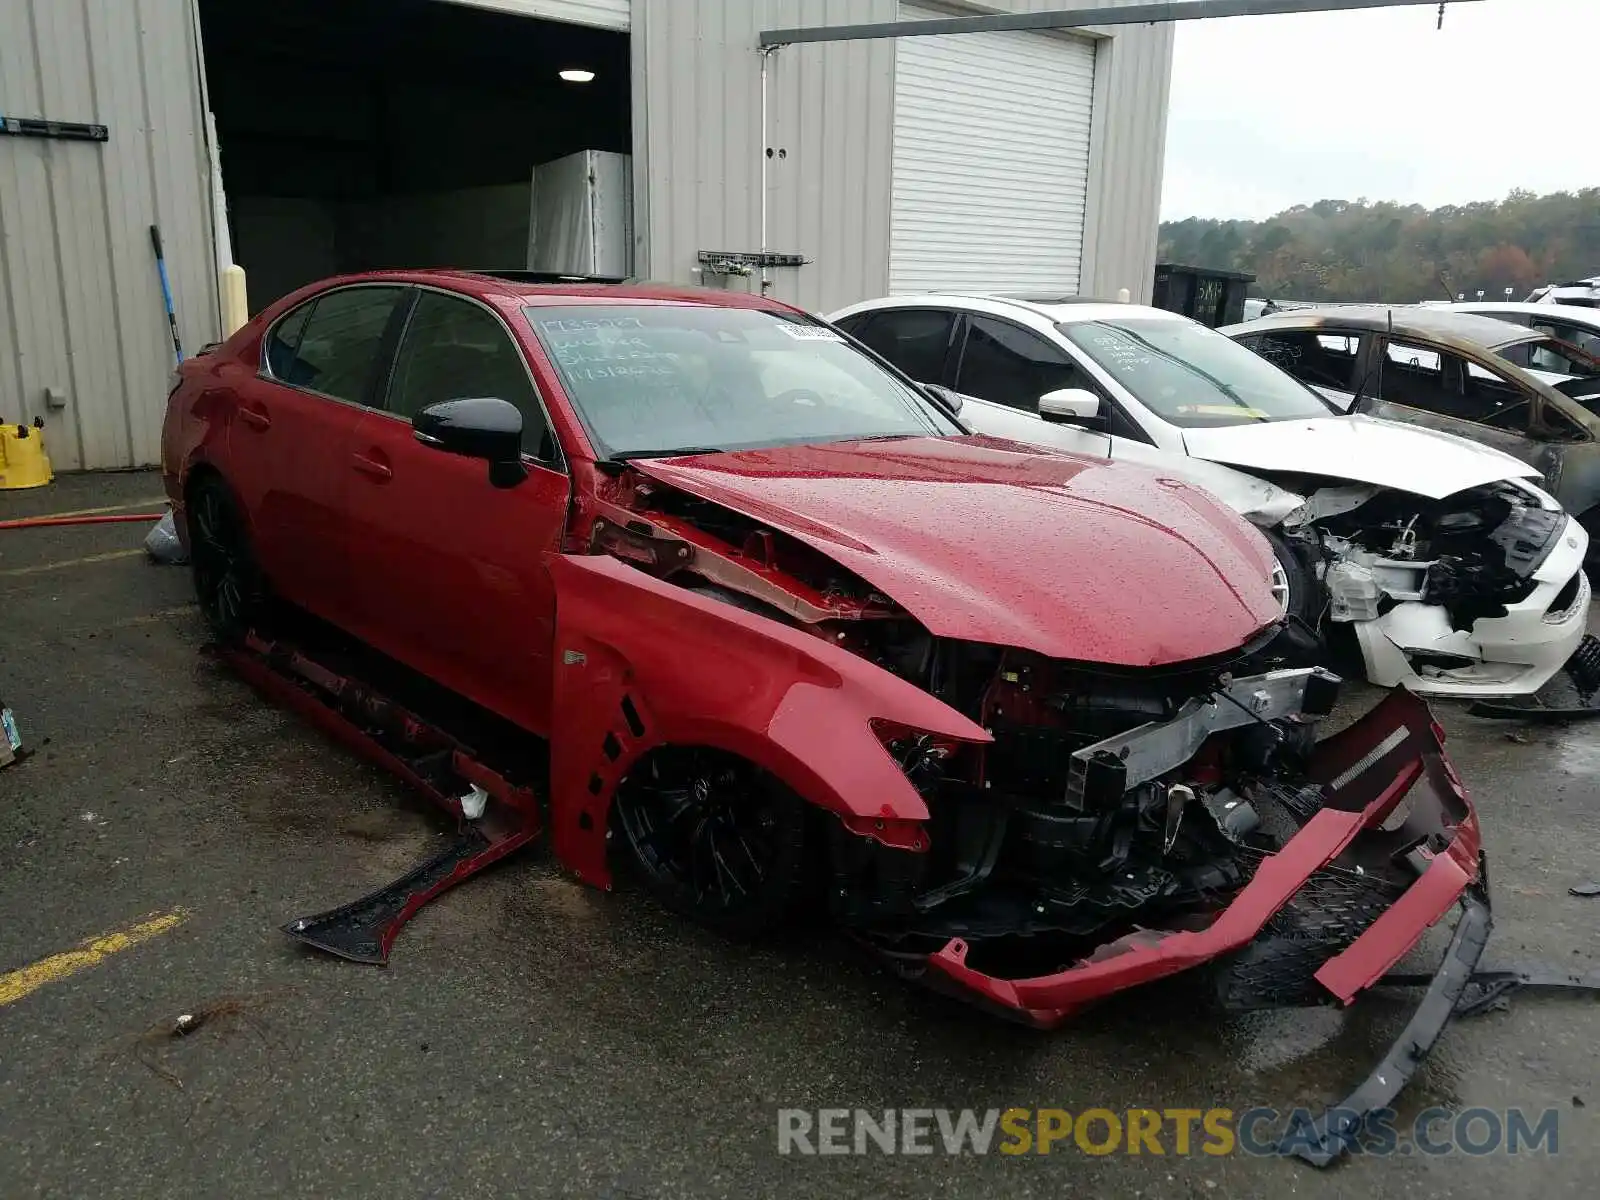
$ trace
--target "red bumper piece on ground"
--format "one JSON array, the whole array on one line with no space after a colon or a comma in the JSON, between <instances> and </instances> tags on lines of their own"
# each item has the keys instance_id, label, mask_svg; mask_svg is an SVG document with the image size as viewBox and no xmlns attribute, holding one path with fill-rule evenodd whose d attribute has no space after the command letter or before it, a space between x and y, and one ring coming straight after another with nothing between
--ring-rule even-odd
<instances>
[{"instance_id":1,"label":"red bumper piece on ground","mask_svg":"<svg viewBox=\"0 0 1600 1200\"><path fill-rule=\"evenodd\" d=\"M1101 956L1052 975L1009 981L967 967L967 943L954 938L927 961L948 989L1014 1014L1039 1027L1052 1027L1107 995L1189 969L1246 946L1316 871L1336 861L1365 831L1378 830L1403 802L1411 804L1412 819L1436 830L1443 847L1430 850L1431 864L1390 909L1353 944L1323 965L1316 978L1339 1000L1347 1003L1389 969L1454 905L1479 875L1480 837L1477 820L1460 780L1442 753L1442 735L1424 702L1407 692L1397 691L1351 727L1319 745L1312 764L1312 779L1325 785L1325 806L1279 852L1264 859L1252 879L1206 930L1144 933L1102 950Z\"/></svg>"}]
</instances>

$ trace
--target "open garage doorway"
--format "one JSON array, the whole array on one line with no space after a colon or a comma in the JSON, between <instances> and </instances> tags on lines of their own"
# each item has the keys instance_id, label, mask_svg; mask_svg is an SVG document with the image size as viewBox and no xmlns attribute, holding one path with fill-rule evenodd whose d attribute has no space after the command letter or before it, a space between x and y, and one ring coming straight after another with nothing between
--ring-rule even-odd
<instances>
[{"instance_id":1,"label":"open garage doorway","mask_svg":"<svg viewBox=\"0 0 1600 1200\"><path fill-rule=\"evenodd\" d=\"M304 283L341 271L437 266L515 270L544 264L530 262L530 212L535 168L586 150L625 155L632 149L628 34L435 0L198 0L210 106L215 118L233 259L245 269L252 312ZM593 72L588 81L563 79L561 72Z\"/></svg>"}]
</instances>

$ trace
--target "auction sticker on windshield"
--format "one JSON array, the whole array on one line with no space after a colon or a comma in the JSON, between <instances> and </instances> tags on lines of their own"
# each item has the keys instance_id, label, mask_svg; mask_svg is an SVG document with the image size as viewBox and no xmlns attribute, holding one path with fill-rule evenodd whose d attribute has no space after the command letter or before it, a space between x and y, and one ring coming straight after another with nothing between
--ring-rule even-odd
<instances>
[{"instance_id":1,"label":"auction sticker on windshield","mask_svg":"<svg viewBox=\"0 0 1600 1200\"><path fill-rule=\"evenodd\" d=\"M843 342L844 338L834 331L824 327L791 323L780 323L777 327L791 338L799 340Z\"/></svg>"}]
</instances>

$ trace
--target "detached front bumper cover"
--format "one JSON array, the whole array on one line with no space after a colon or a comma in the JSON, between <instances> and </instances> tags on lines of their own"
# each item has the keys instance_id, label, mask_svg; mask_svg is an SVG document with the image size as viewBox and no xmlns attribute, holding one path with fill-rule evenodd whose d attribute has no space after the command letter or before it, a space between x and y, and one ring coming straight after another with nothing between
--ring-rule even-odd
<instances>
[{"instance_id":1,"label":"detached front bumper cover","mask_svg":"<svg viewBox=\"0 0 1600 1200\"><path fill-rule=\"evenodd\" d=\"M1323 787L1324 804L1279 851L1264 858L1251 879L1204 930L1143 930L1100 948L1093 956L1053 975L1023 979L1002 979L968 967L966 941L956 937L927 959L929 983L1042 1028L1054 1027L1087 1006L1117 992L1230 956L1259 939L1271 920L1326 868L1342 866L1351 872L1393 862L1400 846L1412 847L1405 859L1417 873L1375 920L1316 969L1313 982L1325 1000L1345 1004L1376 983L1458 903L1466 909L1447 960L1395 1051L1337 1113L1350 1109L1363 1114L1392 1100L1434 1043L1471 978L1489 930L1487 892L1481 877L1479 824L1459 777L1443 754L1442 735L1423 701L1404 690L1393 693L1357 723L1317 746L1309 776ZM1300 1156L1331 1161L1345 1144L1346 1121L1321 1132L1320 1149ZM1399 832L1392 819L1406 805Z\"/></svg>"}]
</instances>

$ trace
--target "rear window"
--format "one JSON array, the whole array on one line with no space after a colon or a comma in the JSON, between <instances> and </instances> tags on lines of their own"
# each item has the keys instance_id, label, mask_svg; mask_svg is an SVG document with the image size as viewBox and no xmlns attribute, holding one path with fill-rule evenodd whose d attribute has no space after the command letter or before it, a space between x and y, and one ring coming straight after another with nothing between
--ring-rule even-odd
<instances>
[{"instance_id":1,"label":"rear window","mask_svg":"<svg viewBox=\"0 0 1600 1200\"><path fill-rule=\"evenodd\" d=\"M965 432L930 401L828 328L788 313L682 305L609 305L561 307L530 306L524 310L600 457L644 456L876 437L950 435Z\"/></svg>"}]
</instances>

